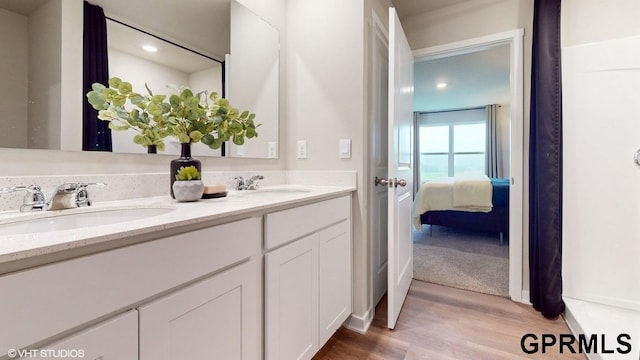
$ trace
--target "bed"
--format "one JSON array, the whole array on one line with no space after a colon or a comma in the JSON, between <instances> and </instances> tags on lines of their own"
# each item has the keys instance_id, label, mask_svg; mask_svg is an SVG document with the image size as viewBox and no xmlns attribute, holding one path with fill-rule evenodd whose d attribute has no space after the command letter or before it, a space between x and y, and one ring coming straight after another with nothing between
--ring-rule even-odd
<instances>
[{"instance_id":1,"label":"bed","mask_svg":"<svg viewBox=\"0 0 640 360\"><path fill-rule=\"evenodd\" d=\"M499 233L500 239L500 245L504 244L504 234L508 234L509 228L509 179L504 179L488 178L491 192L489 196L491 204L488 208L476 209L455 209L455 207L446 210L442 207L437 206L430 208L425 211L420 211L426 207L421 205L414 202L414 210L416 226L424 224L435 225L478 231L494 232ZM416 202L421 200L421 195L425 196L424 183L416 197ZM485 202L480 205L487 205Z\"/></svg>"}]
</instances>

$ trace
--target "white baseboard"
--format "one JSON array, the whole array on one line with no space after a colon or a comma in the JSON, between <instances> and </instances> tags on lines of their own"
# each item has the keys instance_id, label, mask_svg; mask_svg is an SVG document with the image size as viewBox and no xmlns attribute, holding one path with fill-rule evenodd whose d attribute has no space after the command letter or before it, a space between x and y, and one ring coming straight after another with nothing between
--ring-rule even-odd
<instances>
[{"instance_id":1,"label":"white baseboard","mask_svg":"<svg viewBox=\"0 0 640 360\"><path fill-rule=\"evenodd\" d=\"M522 295L521 299L517 300L520 302L528 305L532 305L530 301L530 294L529 290L522 290Z\"/></svg>"},{"instance_id":2,"label":"white baseboard","mask_svg":"<svg viewBox=\"0 0 640 360\"><path fill-rule=\"evenodd\" d=\"M372 322L374 315L374 309L370 307L364 316L360 317L353 314L347 319L343 325L347 328L353 331L357 332L361 334L365 334L370 326Z\"/></svg>"}]
</instances>

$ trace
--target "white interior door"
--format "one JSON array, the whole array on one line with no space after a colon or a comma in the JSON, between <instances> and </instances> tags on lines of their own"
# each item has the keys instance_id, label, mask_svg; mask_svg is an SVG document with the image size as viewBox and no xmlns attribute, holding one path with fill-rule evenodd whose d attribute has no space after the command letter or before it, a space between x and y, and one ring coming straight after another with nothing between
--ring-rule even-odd
<instances>
[{"instance_id":1,"label":"white interior door","mask_svg":"<svg viewBox=\"0 0 640 360\"><path fill-rule=\"evenodd\" d=\"M389 9L389 76L388 129L389 133L388 180L388 328L393 329L396 323L410 285L413 275L412 236L412 217L411 212L413 198L412 194L413 166L413 55L394 8Z\"/></svg>"}]
</instances>

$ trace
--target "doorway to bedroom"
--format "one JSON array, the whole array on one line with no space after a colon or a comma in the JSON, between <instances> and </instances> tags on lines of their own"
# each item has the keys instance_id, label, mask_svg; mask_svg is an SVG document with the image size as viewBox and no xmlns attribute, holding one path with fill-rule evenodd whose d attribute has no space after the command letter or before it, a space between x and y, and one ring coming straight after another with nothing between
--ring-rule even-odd
<instances>
[{"instance_id":1,"label":"doorway to bedroom","mask_svg":"<svg viewBox=\"0 0 640 360\"><path fill-rule=\"evenodd\" d=\"M415 51L415 91L414 95L415 123L415 186L414 279L520 300L522 299L522 240L521 236L522 160L521 142L522 118L521 80L514 76L521 60L517 58L519 48L517 31L468 41ZM515 199L516 204L510 205L510 198Z\"/></svg>"},{"instance_id":2,"label":"doorway to bedroom","mask_svg":"<svg viewBox=\"0 0 640 360\"><path fill-rule=\"evenodd\" d=\"M415 66L415 93L414 97L415 119L416 209L421 214L417 228L423 231L414 231L414 278L434 283L501 296L508 296L508 186L503 196L492 199L494 193L500 196L492 184L501 182L508 185L510 144L509 139L510 64L509 45L502 44L474 52L417 62Z\"/></svg>"}]
</instances>

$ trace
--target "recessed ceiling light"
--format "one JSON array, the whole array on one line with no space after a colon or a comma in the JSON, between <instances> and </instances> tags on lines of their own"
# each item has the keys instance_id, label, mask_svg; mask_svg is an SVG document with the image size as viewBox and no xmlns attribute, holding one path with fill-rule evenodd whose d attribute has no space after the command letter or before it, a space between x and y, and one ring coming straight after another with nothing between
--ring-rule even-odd
<instances>
[{"instance_id":1,"label":"recessed ceiling light","mask_svg":"<svg viewBox=\"0 0 640 360\"><path fill-rule=\"evenodd\" d=\"M442 82L440 83L439 83L435 86L439 89L443 89L447 87L447 83Z\"/></svg>"},{"instance_id":2,"label":"recessed ceiling light","mask_svg":"<svg viewBox=\"0 0 640 360\"><path fill-rule=\"evenodd\" d=\"M148 52L157 52L158 50L158 48L154 46L150 45L145 45L141 47Z\"/></svg>"}]
</instances>

